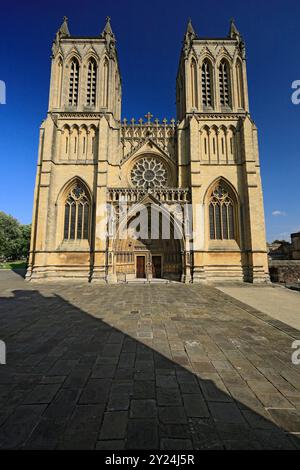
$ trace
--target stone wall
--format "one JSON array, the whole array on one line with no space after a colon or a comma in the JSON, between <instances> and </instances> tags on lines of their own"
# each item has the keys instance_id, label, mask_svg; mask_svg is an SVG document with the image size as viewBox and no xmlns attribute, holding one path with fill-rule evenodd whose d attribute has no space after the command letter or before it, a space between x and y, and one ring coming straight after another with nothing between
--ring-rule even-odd
<instances>
[{"instance_id":1,"label":"stone wall","mask_svg":"<svg viewBox=\"0 0 300 470\"><path fill-rule=\"evenodd\" d=\"M269 269L271 281L274 282L293 284L300 282L300 260L270 260L269 263Z\"/></svg>"}]
</instances>

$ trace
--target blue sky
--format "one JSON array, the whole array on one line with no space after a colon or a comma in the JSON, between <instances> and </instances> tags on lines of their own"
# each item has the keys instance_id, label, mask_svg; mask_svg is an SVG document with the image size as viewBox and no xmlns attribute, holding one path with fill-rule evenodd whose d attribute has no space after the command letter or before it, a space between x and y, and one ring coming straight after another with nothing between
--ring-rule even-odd
<instances>
[{"instance_id":1,"label":"blue sky","mask_svg":"<svg viewBox=\"0 0 300 470\"><path fill-rule=\"evenodd\" d=\"M5 81L7 89L7 105L0 105L0 145L2 194L0 209L11 214L25 224L31 221L32 205L37 156L39 127L47 112L50 66L50 57L52 41L64 15L69 16L69 27L72 35L97 35L102 31L107 14L112 18L112 26L116 35L123 85L123 117L142 117L148 110L158 118L175 117L175 81L181 44L187 21L190 16L198 36L222 37L227 35L230 17L234 17L238 28L246 41L248 65L248 78L251 114L258 127L265 210L268 241L278 238L288 238L290 233L300 229L299 179L300 167L300 105L293 105L291 99L293 80L300 80L300 2L295 0L203 1L152 0L148 2L140 0L109 0L63 1L53 0L49 2L15 1L1 5L0 79Z\"/></svg>"}]
</instances>

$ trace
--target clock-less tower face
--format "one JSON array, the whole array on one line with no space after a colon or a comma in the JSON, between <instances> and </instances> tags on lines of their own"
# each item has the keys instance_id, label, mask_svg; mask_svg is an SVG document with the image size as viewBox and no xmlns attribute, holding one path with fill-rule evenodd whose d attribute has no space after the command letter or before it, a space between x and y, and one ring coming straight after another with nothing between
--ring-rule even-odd
<instances>
[{"instance_id":1,"label":"clock-less tower face","mask_svg":"<svg viewBox=\"0 0 300 470\"><path fill-rule=\"evenodd\" d=\"M157 157L152 156L150 157L143 157L136 161L131 170L130 175L131 181L134 186L141 189L151 189L159 187L167 187L168 175L167 169L164 163Z\"/></svg>"}]
</instances>

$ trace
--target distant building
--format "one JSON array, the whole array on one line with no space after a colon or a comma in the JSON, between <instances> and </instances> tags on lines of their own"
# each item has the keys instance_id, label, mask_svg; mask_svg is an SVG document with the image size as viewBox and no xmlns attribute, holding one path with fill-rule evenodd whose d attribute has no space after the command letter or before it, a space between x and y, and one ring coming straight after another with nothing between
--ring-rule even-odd
<instances>
[{"instance_id":1,"label":"distant building","mask_svg":"<svg viewBox=\"0 0 300 470\"><path fill-rule=\"evenodd\" d=\"M269 258L273 259L292 260L300 260L300 232L291 234L291 243L287 241L276 241L267 244Z\"/></svg>"},{"instance_id":2,"label":"distant building","mask_svg":"<svg viewBox=\"0 0 300 470\"><path fill-rule=\"evenodd\" d=\"M292 250L292 259L296 260L300 260L300 232L296 232L291 234Z\"/></svg>"}]
</instances>

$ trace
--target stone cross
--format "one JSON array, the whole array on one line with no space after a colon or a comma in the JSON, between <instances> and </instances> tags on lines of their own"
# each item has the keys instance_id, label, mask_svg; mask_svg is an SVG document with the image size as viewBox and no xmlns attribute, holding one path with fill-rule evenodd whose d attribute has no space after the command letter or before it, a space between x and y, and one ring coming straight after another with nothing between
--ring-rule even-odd
<instances>
[{"instance_id":1,"label":"stone cross","mask_svg":"<svg viewBox=\"0 0 300 470\"><path fill-rule=\"evenodd\" d=\"M145 116L145 117L148 121L148 124L150 124L151 119L153 116L149 111Z\"/></svg>"}]
</instances>

